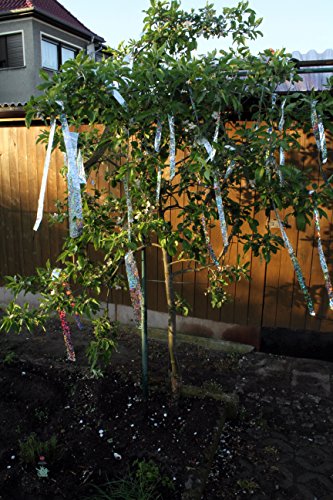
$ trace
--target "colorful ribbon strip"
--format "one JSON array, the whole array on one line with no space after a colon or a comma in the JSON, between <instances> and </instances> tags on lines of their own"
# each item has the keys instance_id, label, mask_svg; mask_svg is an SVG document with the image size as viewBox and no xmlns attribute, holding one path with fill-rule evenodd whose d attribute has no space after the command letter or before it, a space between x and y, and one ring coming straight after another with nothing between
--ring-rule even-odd
<instances>
[{"instance_id":1,"label":"colorful ribbon strip","mask_svg":"<svg viewBox=\"0 0 333 500\"><path fill-rule=\"evenodd\" d=\"M131 301L134 312L134 317L136 322L139 327L141 323L141 321L143 298L138 270L134 256L132 251L128 251L125 256L125 265L128 282Z\"/></svg>"},{"instance_id":2,"label":"colorful ribbon strip","mask_svg":"<svg viewBox=\"0 0 333 500\"><path fill-rule=\"evenodd\" d=\"M176 161L176 145L175 134L174 117L170 115L168 117L170 136L170 150L169 154L170 164L170 180L171 180L175 177Z\"/></svg>"},{"instance_id":3,"label":"colorful ribbon strip","mask_svg":"<svg viewBox=\"0 0 333 500\"><path fill-rule=\"evenodd\" d=\"M68 163L68 171L67 175L68 189L69 228L70 236L74 238L78 237L82 233L83 227L82 202L81 195L79 174L77 164L77 148L78 134L70 133L66 117L63 113L60 118L61 122Z\"/></svg>"},{"instance_id":4,"label":"colorful ribbon strip","mask_svg":"<svg viewBox=\"0 0 333 500\"><path fill-rule=\"evenodd\" d=\"M317 101L313 100L311 104L311 120L313 131L315 138L317 147L321 155L321 163L324 164L327 162L327 148L326 143L325 132L323 124L320 116L317 112L316 107Z\"/></svg>"},{"instance_id":5,"label":"colorful ribbon strip","mask_svg":"<svg viewBox=\"0 0 333 500\"><path fill-rule=\"evenodd\" d=\"M325 284L327 291L329 299L329 306L332 311L333 309L333 290L331 281L327 264L324 253L321 239L320 226L320 222L319 211L315 206L314 211L314 217L315 227L318 245L318 251L320 263L323 273L325 281Z\"/></svg>"},{"instance_id":6,"label":"colorful ribbon strip","mask_svg":"<svg viewBox=\"0 0 333 500\"><path fill-rule=\"evenodd\" d=\"M73 308L75 307L75 303L73 294L68 283L64 281L63 283L62 281L62 286L64 287L65 291L66 294L70 303ZM51 278L53 281L60 278L61 273L61 269L59 268L54 268L51 274ZM82 330L83 326L80 320L79 314L75 312L74 315L76 323L79 329Z\"/></svg>"},{"instance_id":7,"label":"colorful ribbon strip","mask_svg":"<svg viewBox=\"0 0 333 500\"><path fill-rule=\"evenodd\" d=\"M284 243L284 244L287 249L291 259L300 287L304 296L309 313L311 316L315 316L314 308L313 307L313 303L305 282L299 263L294 251L283 226L283 225L276 208L274 204L274 209L279 226Z\"/></svg>"},{"instance_id":8,"label":"colorful ribbon strip","mask_svg":"<svg viewBox=\"0 0 333 500\"><path fill-rule=\"evenodd\" d=\"M213 262L216 266L220 273L222 270L220 264L218 260L211 244L208 232L204 215L202 213L201 218L201 223L203 230L205 238L206 245L209 253Z\"/></svg>"},{"instance_id":9,"label":"colorful ribbon strip","mask_svg":"<svg viewBox=\"0 0 333 500\"><path fill-rule=\"evenodd\" d=\"M70 302L72 308L76 307L75 306L75 303L73 294L68 283L67 282L63 282L63 287L65 288L65 292ZM75 321L79 329L82 330L83 328L83 326L80 320L80 317L78 313L76 311L74 314Z\"/></svg>"},{"instance_id":10,"label":"colorful ribbon strip","mask_svg":"<svg viewBox=\"0 0 333 500\"><path fill-rule=\"evenodd\" d=\"M162 123L158 119L157 124L156 133L154 143L154 148L156 153L160 153L160 149L162 134ZM162 173L162 169L160 163L158 165L157 179L156 196L156 204L159 204L161 185Z\"/></svg>"},{"instance_id":11,"label":"colorful ribbon strip","mask_svg":"<svg viewBox=\"0 0 333 500\"><path fill-rule=\"evenodd\" d=\"M67 352L67 356L69 361L75 362L76 358L74 349L72 341L70 328L67 321L65 311L61 310L58 311L62 329L63 333L64 340Z\"/></svg>"},{"instance_id":12,"label":"colorful ribbon strip","mask_svg":"<svg viewBox=\"0 0 333 500\"><path fill-rule=\"evenodd\" d=\"M48 174L53 144L56 127L56 122L54 119L51 124L48 144L47 151L44 163L44 167L42 180L39 198L38 203L37 216L33 230L37 231L42 220L43 216L43 211L45 194Z\"/></svg>"}]
</instances>

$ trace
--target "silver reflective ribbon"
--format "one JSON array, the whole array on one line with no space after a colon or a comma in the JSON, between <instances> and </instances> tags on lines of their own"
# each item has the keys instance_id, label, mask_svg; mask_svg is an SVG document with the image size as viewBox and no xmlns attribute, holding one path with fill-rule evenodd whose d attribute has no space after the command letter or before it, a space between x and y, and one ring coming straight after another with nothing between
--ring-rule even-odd
<instances>
[{"instance_id":1,"label":"silver reflective ribbon","mask_svg":"<svg viewBox=\"0 0 333 500\"><path fill-rule=\"evenodd\" d=\"M320 218L318 208L314 205L314 215L315 231L317 239L318 249L319 258L322 271L324 276L326 289L328 294L329 300L329 306L332 311L333 309L333 290L329 272L323 248L321 239ZM314 191L310 191L309 194L312 195Z\"/></svg>"},{"instance_id":2,"label":"silver reflective ribbon","mask_svg":"<svg viewBox=\"0 0 333 500\"><path fill-rule=\"evenodd\" d=\"M83 224L82 203L80 185L79 173L77 165L77 148L78 134L69 131L68 123L65 115L63 113L60 118L62 127L63 134L67 157L68 165L67 181L68 183L68 198L69 220L69 230L71 238L75 238L81 235L83 228Z\"/></svg>"},{"instance_id":3,"label":"silver reflective ribbon","mask_svg":"<svg viewBox=\"0 0 333 500\"><path fill-rule=\"evenodd\" d=\"M325 132L322 120L320 116L317 112L316 107L317 101L313 100L311 104L311 120L313 131L315 138L317 147L321 155L321 163L324 164L327 162L327 148L326 143Z\"/></svg>"},{"instance_id":4,"label":"silver reflective ribbon","mask_svg":"<svg viewBox=\"0 0 333 500\"><path fill-rule=\"evenodd\" d=\"M125 194L127 207L128 223L128 233L129 241L131 241L131 228L133 221L133 209L130 194L130 192L128 180L128 176L127 173L123 181Z\"/></svg>"},{"instance_id":5,"label":"silver reflective ribbon","mask_svg":"<svg viewBox=\"0 0 333 500\"><path fill-rule=\"evenodd\" d=\"M125 100L122 96L118 90L113 88L112 90L112 94L113 96L122 107L127 108L127 104Z\"/></svg>"},{"instance_id":6,"label":"silver reflective ribbon","mask_svg":"<svg viewBox=\"0 0 333 500\"><path fill-rule=\"evenodd\" d=\"M218 213L224 249L225 251L229 245L228 236L228 232L226 222L224 209L222 197L218 175L216 171L214 171L214 187L216 202ZM213 161L216 155L216 151L205 137L201 137L197 139L197 144L204 146L208 155L207 161ZM218 113L218 117L216 125L213 140L216 144L218 137L220 125L220 113Z\"/></svg>"},{"instance_id":7,"label":"silver reflective ribbon","mask_svg":"<svg viewBox=\"0 0 333 500\"><path fill-rule=\"evenodd\" d=\"M174 179L175 174L176 164L176 144L175 133L174 118L171 114L168 117L169 128L170 134L170 150L169 154L170 166L170 180Z\"/></svg>"},{"instance_id":8,"label":"silver reflective ribbon","mask_svg":"<svg viewBox=\"0 0 333 500\"><path fill-rule=\"evenodd\" d=\"M301 289L304 296L307 307L310 315L315 316L312 300L304 279L298 260L290 242L286 233L282 222L276 208L274 204L274 209L279 226L284 243L285 247L288 251L289 254Z\"/></svg>"},{"instance_id":9,"label":"silver reflective ribbon","mask_svg":"<svg viewBox=\"0 0 333 500\"><path fill-rule=\"evenodd\" d=\"M86 176L85 172L83 159L82 154L80 149L77 156L77 166L80 184L86 184Z\"/></svg>"},{"instance_id":10,"label":"silver reflective ribbon","mask_svg":"<svg viewBox=\"0 0 333 500\"><path fill-rule=\"evenodd\" d=\"M281 170L280 167L285 165L285 154L284 150L282 146L280 146L279 151L279 163L278 174L280 181L281 186L284 182L284 180L283 175ZM278 128L279 128L280 133L282 133L284 129L285 120L285 116L284 112L286 103L286 99L285 98L281 105L281 115Z\"/></svg>"},{"instance_id":11,"label":"silver reflective ribbon","mask_svg":"<svg viewBox=\"0 0 333 500\"><path fill-rule=\"evenodd\" d=\"M217 208L218 212L221 231L224 248L225 252L226 251L229 245L228 237L228 233L223 203L219 179L217 174L215 171L214 176L214 188Z\"/></svg>"},{"instance_id":12,"label":"silver reflective ribbon","mask_svg":"<svg viewBox=\"0 0 333 500\"><path fill-rule=\"evenodd\" d=\"M231 160L228 165L224 177L224 181L226 181L230 176L234 169L236 165L234 160ZM235 147L228 145L226 145L225 148L231 151L235 151Z\"/></svg>"},{"instance_id":13,"label":"silver reflective ribbon","mask_svg":"<svg viewBox=\"0 0 333 500\"><path fill-rule=\"evenodd\" d=\"M154 143L154 148L156 153L160 153L160 149L162 134L162 124L160 120L157 120L157 125ZM156 192L156 204L159 204L161 185L162 173L162 169L160 163L158 163L157 181Z\"/></svg>"},{"instance_id":14,"label":"silver reflective ribbon","mask_svg":"<svg viewBox=\"0 0 333 500\"><path fill-rule=\"evenodd\" d=\"M45 195L48 174L53 144L56 127L56 120L52 120L51 127L50 129L48 145L45 159L41 186L39 198L38 203L37 215L33 230L37 231L39 227L43 217L43 211Z\"/></svg>"}]
</instances>

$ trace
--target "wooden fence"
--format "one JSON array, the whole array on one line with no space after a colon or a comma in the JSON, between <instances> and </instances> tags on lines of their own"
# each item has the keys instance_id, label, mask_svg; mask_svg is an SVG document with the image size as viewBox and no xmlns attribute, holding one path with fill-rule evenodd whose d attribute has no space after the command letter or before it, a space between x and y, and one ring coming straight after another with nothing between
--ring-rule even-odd
<instances>
[{"instance_id":1,"label":"wooden fence","mask_svg":"<svg viewBox=\"0 0 333 500\"><path fill-rule=\"evenodd\" d=\"M207 276L206 272L179 275L175 289L185 297L192 309L191 316L219 321L257 326L272 326L328 332L333 332L333 314L330 310L312 227L302 234L293 226L287 232L298 258L315 304L316 317L310 317L306 312L303 297L298 285L288 252L284 249L274 256L269 265L249 253L251 282L243 280L230 287L231 301L219 310L212 309L206 296ZM45 220L37 234L32 229L34 224L45 155L45 147L35 142L42 128L35 125L28 130L23 126L0 123L0 220L2 237L0 241L0 275L20 273L26 275L33 274L36 266L43 265L47 259L55 260L67 228L56 225L49 227L46 223L46 214L55 212L54 200L63 196L65 186L59 170L63 164L63 153L55 152L52 157L45 203ZM148 307L153 310L166 311L161 258L156 248L149 250L148 261ZM303 135L301 139L302 151L293 160L312 170L314 180L319 176L316 150L313 138ZM329 267L333 274L332 222L333 210L328 212L328 219L322 219L322 240ZM241 244L234 241L228 253L229 262L233 263L236 255L242 252ZM128 293L115 292L112 299L118 303L129 304ZM221 245L220 231L214 230L211 235L212 242L217 251ZM177 212L172 212L170 220L176 220ZM239 196L245 195L240 191Z\"/></svg>"}]
</instances>

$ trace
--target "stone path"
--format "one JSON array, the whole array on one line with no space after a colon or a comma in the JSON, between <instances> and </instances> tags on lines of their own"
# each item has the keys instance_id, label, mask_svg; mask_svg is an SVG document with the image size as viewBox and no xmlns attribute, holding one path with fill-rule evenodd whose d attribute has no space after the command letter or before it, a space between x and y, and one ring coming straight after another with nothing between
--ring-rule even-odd
<instances>
[{"instance_id":1,"label":"stone path","mask_svg":"<svg viewBox=\"0 0 333 500\"><path fill-rule=\"evenodd\" d=\"M227 425L222 435L219 448L203 498L206 500L247 498L260 499L315 500L333 500L333 403L332 399L333 363L284 357L257 353L248 355L240 361L240 371L235 382L236 391L240 396L244 414L240 420Z\"/></svg>"}]
</instances>

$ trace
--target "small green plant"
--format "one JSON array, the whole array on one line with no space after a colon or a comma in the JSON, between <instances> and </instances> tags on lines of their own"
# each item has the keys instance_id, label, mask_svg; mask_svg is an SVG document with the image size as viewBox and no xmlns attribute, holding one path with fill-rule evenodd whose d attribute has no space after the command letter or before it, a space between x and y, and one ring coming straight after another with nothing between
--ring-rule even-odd
<instances>
[{"instance_id":1,"label":"small green plant","mask_svg":"<svg viewBox=\"0 0 333 500\"><path fill-rule=\"evenodd\" d=\"M255 481L246 479L240 479L237 481L237 485L241 488L241 490L251 494L256 490L260 487L259 486Z\"/></svg>"},{"instance_id":2,"label":"small green plant","mask_svg":"<svg viewBox=\"0 0 333 500\"><path fill-rule=\"evenodd\" d=\"M273 455L273 456L277 457L279 453L277 448L274 446L266 446L263 451L267 454L269 455Z\"/></svg>"},{"instance_id":3,"label":"small green plant","mask_svg":"<svg viewBox=\"0 0 333 500\"><path fill-rule=\"evenodd\" d=\"M103 377L103 372L110 361L112 354L116 347L116 338L119 328L119 324L116 322L110 322L106 312L103 316L92 321L94 327L93 332L94 338L89 345L86 352L90 366L90 370L93 377L98 378Z\"/></svg>"},{"instance_id":4,"label":"small green plant","mask_svg":"<svg viewBox=\"0 0 333 500\"><path fill-rule=\"evenodd\" d=\"M34 412L34 413L36 420L38 420L39 423L46 423L48 419L48 412L45 410L38 408L36 408Z\"/></svg>"},{"instance_id":5,"label":"small green plant","mask_svg":"<svg viewBox=\"0 0 333 500\"><path fill-rule=\"evenodd\" d=\"M224 392L223 389L222 385L217 382L213 380L208 380L203 383L202 386L204 390L210 393L217 394Z\"/></svg>"},{"instance_id":6,"label":"small green plant","mask_svg":"<svg viewBox=\"0 0 333 500\"><path fill-rule=\"evenodd\" d=\"M158 466L151 460L147 461L143 460L136 460L133 464L134 470L129 472L125 477L118 480L111 481L101 488L95 487L97 493L89 498L89 500L157 500L161 499L160 489L162 488L170 491L170 493L174 490L174 486L169 477L162 476Z\"/></svg>"},{"instance_id":7,"label":"small green plant","mask_svg":"<svg viewBox=\"0 0 333 500\"><path fill-rule=\"evenodd\" d=\"M61 449L58 444L56 435L52 435L50 439L46 441L41 441L35 433L31 433L25 441L19 441L19 455L22 462L28 464L36 464L38 460L41 455L45 456L48 463L54 462L61 454Z\"/></svg>"},{"instance_id":8,"label":"small green plant","mask_svg":"<svg viewBox=\"0 0 333 500\"><path fill-rule=\"evenodd\" d=\"M8 365L12 364L15 361L16 357L17 357L15 352L13 351L9 351L5 353L2 362L3 360L3 364Z\"/></svg>"}]
</instances>

